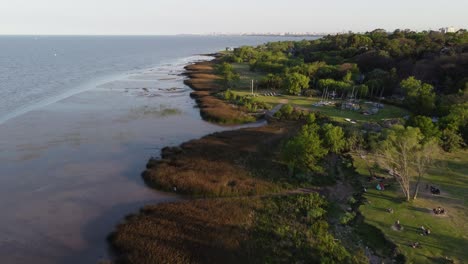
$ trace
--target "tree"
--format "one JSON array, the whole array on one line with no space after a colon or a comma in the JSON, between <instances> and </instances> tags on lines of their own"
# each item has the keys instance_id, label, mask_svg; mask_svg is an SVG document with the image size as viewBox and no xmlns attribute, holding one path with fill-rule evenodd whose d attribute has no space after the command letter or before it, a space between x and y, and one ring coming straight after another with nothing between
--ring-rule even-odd
<instances>
[{"instance_id":1,"label":"tree","mask_svg":"<svg viewBox=\"0 0 468 264\"><path fill-rule=\"evenodd\" d=\"M436 97L433 86L427 83L423 83L419 80L412 76L404 80L399 84L405 93L406 97L405 101L406 105L410 108L415 112L421 114L431 114L435 107L435 101Z\"/></svg>"},{"instance_id":2,"label":"tree","mask_svg":"<svg viewBox=\"0 0 468 264\"><path fill-rule=\"evenodd\" d=\"M362 98L367 96L369 91L369 89L367 85L364 84L356 86L358 95L359 95L359 98Z\"/></svg>"},{"instance_id":3,"label":"tree","mask_svg":"<svg viewBox=\"0 0 468 264\"><path fill-rule=\"evenodd\" d=\"M460 133L466 143L468 143L468 103L463 103L461 104L455 104L450 107L449 114L441 119L442 127L443 127L452 131L455 133Z\"/></svg>"},{"instance_id":4,"label":"tree","mask_svg":"<svg viewBox=\"0 0 468 264\"><path fill-rule=\"evenodd\" d=\"M445 151L450 152L452 152L460 148L461 145L463 141L462 137L456 132L458 131L448 128L447 128L442 131L442 137L441 135L442 143L442 147Z\"/></svg>"},{"instance_id":5,"label":"tree","mask_svg":"<svg viewBox=\"0 0 468 264\"><path fill-rule=\"evenodd\" d=\"M433 163L435 158L438 154L440 150L436 140L433 138L421 146L420 150L416 152L414 157L415 161L415 167L417 174L417 183L416 181L413 197L413 199L416 199L419 191L419 187L422 179L428 168Z\"/></svg>"},{"instance_id":6,"label":"tree","mask_svg":"<svg viewBox=\"0 0 468 264\"><path fill-rule=\"evenodd\" d=\"M224 63L217 65L215 70L217 74L221 75L223 84L225 88L230 88L234 86L240 79L240 75L234 71L234 69L232 65L228 63L224 62Z\"/></svg>"},{"instance_id":7,"label":"tree","mask_svg":"<svg viewBox=\"0 0 468 264\"><path fill-rule=\"evenodd\" d=\"M283 81L281 77L278 75L272 74L270 73L262 79L262 84L268 88L269 89L279 89Z\"/></svg>"},{"instance_id":8,"label":"tree","mask_svg":"<svg viewBox=\"0 0 468 264\"><path fill-rule=\"evenodd\" d=\"M433 122L431 118L424 116L413 116L409 121L409 125L414 127L418 127L423 135L424 135L424 139L427 141L433 138L438 138L442 135L437 125Z\"/></svg>"},{"instance_id":9,"label":"tree","mask_svg":"<svg viewBox=\"0 0 468 264\"><path fill-rule=\"evenodd\" d=\"M413 193L413 198L417 197L417 193L422 178L428 166L431 165L434 159L435 151L434 141L429 141L425 143L421 143L423 136L419 128L409 127L397 126L385 131L385 139L381 141L377 150L377 160L380 166L384 167L398 182L408 202L411 198L411 188L414 177L418 178Z\"/></svg>"},{"instance_id":10,"label":"tree","mask_svg":"<svg viewBox=\"0 0 468 264\"><path fill-rule=\"evenodd\" d=\"M298 95L301 93L302 89L308 88L309 86L310 79L306 76L298 73L293 73L286 75L286 76L284 80L284 86L286 91L290 94L294 95Z\"/></svg>"},{"instance_id":11,"label":"tree","mask_svg":"<svg viewBox=\"0 0 468 264\"><path fill-rule=\"evenodd\" d=\"M322 142L318 133L319 127L315 124L307 124L309 125L304 125L298 135L287 141L282 150L282 159L288 164L292 171L292 175L294 176L297 168L307 171L322 172L323 170L319 163L322 158L328 153L327 149L323 147Z\"/></svg>"},{"instance_id":12,"label":"tree","mask_svg":"<svg viewBox=\"0 0 468 264\"><path fill-rule=\"evenodd\" d=\"M345 147L346 146L345 135L342 128L331 124L326 124L322 127L322 131L324 140L324 145L333 153L340 153Z\"/></svg>"}]
</instances>

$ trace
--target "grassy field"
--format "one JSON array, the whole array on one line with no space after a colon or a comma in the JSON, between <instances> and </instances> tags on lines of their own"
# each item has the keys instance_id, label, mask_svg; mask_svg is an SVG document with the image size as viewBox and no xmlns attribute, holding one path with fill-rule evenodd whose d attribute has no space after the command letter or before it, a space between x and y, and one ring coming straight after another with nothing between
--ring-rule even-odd
<instances>
[{"instance_id":1,"label":"grassy field","mask_svg":"<svg viewBox=\"0 0 468 264\"><path fill-rule=\"evenodd\" d=\"M391 188L384 191L377 191L375 187L376 183L368 183L368 192L364 195L368 202L359 207L366 223L376 227L382 231L386 237L395 243L399 249L407 258L409 263L468 263L468 209L467 205L468 183L468 150L450 154L444 153L437 164L431 168L423 183L421 192L417 200L410 202L404 202L403 196L396 182ZM361 158L355 156L355 165L359 174L365 176L369 175L364 162ZM442 192L440 196L432 196L426 188L426 184L438 186ZM444 216L437 216L432 213L432 209L439 206L445 208L448 213ZM421 226L431 229L431 236L421 236ZM400 231L393 230L392 226L398 219L404 228ZM419 242L422 247L415 249L409 246L414 242ZM388 213L387 208L392 208L395 213Z\"/></svg>"},{"instance_id":2,"label":"grassy field","mask_svg":"<svg viewBox=\"0 0 468 264\"><path fill-rule=\"evenodd\" d=\"M346 118L361 122L378 121L385 119L401 118L410 114L407 110L391 105L385 105L384 109L383 109L376 114L367 116L360 113L358 111L344 110L339 109L333 106L315 106L312 104L319 102L320 98L287 95L273 96L264 96L260 95L256 97L258 101L266 103L272 106L283 103L283 104L288 103L292 105L310 110L324 113L337 121L342 121ZM235 94L242 96L251 94L249 91L235 90Z\"/></svg>"},{"instance_id":3,"label":"grassy field","mask_svg":"<svg viewBox=\"0 0 468 264\"><path fill-rule=\"evenodd\" d=\"M262 91L255 90L254 92L260 95L256 97L258 101L266 103L273 107L278 104L285 103L315 111L319 111L333 118L337 121L342 121L347 118L357 121L378 121L383 119L400 118L410 114L407 110L391 105L385 105L385 108L380 111L376 114L367 116L363 115L357 111L343 110L337 108L333 106L313 106L313 104L320 101L320 97L310 97L286 95L276 96L262 96ZM259 81L266 75L258 72L253 72L249 70L249 65L247 64L234 63L233 66L235 71L240 74L241 78L240 83L238 88L234 89L234 92L238 95L242 96L251 94L251 79Z\"/></svg>"}]
</instances>

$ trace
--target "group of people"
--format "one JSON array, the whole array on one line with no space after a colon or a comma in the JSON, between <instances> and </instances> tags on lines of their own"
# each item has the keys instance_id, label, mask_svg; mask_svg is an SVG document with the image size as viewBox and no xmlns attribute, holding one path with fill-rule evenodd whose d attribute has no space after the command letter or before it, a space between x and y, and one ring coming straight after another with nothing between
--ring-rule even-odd
<instances>
[{"instance_id":1,"label":"group of people","mask_svg":"<svg viewBox=\"0 0 468 264\"><path fill-rule=\"evenodd\" d=\"M440 206L438 207L433 209L434 214L438 215L442 215L445 214L445 209L440 207Z\"/></svg>"},{"instance_id":2,"label":"group of people","mask_svg":"<svg viewBox=\"0 0 468 264\"><path fill-rule=\"evenodd\" d=\"M397 220L394 225L396 230L401 231L403 229L402 225L401 225L399 220Z\"/></svg>"},{"instance_id":3,"label":"group of people","mask_svg":"<svg viewBox=\"0 0 468 264\"><path fill-rule=\"evenodd\" d=\"M430 190L431 194L436 195L440 195L440 189L433 186L430 186Z\"/></svg>"},{"instance_id":4,"label":"group of people","mask_svg":"<svg viewBox=\"0 0 468 264\"><path fill-rule=\"evenodd\" d=\"M428 228L423 227L425 226L421 226L421 228L420 228L422 232L421 235L423 236L427 236L431 234L431 230ZM416 249L417 248L421 248L421 244L419 242L415 242L410 245L411 247Z\"/></svg>"},{"instance_id":5,"label":"group of people","mask_svg":"<svg viewBox=\"0 0 468 264\"><path fill-rule=\"evenodd\" d=\"M414 244L413 242L411 246L414 248L420 248L420 243L418 242L414 242Z\"/></svg>"},{"instance_id":6,"label":"group of people","mask_svg":"<svg viewBox=\"0 0 468 264\"><path fill-rule=\"evenodd\" d=\"M421 235L426 236L430 235L431 233L431 231L428 227L427 229L423 226L421 226L422 233L421 234Z\"/></svg>"}]
</instances>

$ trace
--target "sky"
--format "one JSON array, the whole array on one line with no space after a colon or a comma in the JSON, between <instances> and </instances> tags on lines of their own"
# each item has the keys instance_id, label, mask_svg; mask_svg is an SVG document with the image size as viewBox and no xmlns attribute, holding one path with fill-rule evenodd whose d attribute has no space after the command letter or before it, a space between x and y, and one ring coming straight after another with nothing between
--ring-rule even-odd
<instances>
[{"instance_id":1,"label":"sky","mask_svg":"<svg viewBox=\"0 0 468 264\"><path fill-rule=\"evenodd\" d=\"M232 33L259 32L320 32L333 33L347 31L361 32L381 28L388 30L401 29L424 30L452 26L456 28L468 28L468 0L291 0L149 0L0 0L0 34L13 35L160 35L187 34Z\"/></svg>"}]
</instances>

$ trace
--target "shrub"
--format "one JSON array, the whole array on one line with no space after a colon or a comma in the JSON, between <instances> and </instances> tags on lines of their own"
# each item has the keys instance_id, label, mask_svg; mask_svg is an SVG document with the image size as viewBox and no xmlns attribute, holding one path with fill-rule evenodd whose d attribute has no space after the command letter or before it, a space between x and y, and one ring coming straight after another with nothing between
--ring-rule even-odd
<instances>
[{"instance_id":1,"label":"shrub","mask_svg":"<svg viewBox=\"0 0 468 264\"><path fill-rule=\"evenodd\" d=\"M356 213L355 212L349 213L351 212L346 212L340 219L340 223L344 225L346 225L350 222L356 217Z\"/></svg>"}]
</instances>

